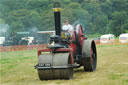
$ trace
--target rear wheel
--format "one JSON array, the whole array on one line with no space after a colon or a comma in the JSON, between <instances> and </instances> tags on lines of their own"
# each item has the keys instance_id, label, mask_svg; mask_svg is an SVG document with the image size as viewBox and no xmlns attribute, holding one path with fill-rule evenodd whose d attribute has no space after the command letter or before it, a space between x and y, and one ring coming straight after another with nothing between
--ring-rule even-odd
<instances>
[{"instance_id":1,"label":"rear wheel","mask_svg":"<svg viewBox=\"0 0 128 85\"><path fill-rule=\"evenodd\" d=\"M95 71L96 70L97 60L96 46L94 41L92 40L84 40L82 50L82 60L85 72L86 71Z\"/></svg>"}]
</instances>

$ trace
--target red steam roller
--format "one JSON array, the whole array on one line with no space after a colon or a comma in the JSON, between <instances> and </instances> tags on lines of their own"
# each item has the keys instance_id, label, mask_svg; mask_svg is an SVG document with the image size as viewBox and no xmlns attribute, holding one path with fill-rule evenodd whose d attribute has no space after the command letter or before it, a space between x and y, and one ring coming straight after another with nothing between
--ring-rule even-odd
<instances>
[{"instance_id":1,"label":"red steam roller","mask_svg":"<svg viewBox=\"0 0 128 85\"><path fill-rule=\"evenodd\" d=\"M38 63L39 64L35 65L36 70L37 69L40 80L45 80L62 79L72 79L73 77L73 70L74 68L78 68L82 66L84 67L84 71L88 71L91 72L96 70L97 60L97 55L96 46L94 40L88 40L84 35L82 26L79 24L75 26L74 25L74 30L71 37L70 33L62 32L61 29L61 18L60 14L61 10L60 5L59 3L55 3L54 6L53 11L54 11L55 29L55 35L50 37L49 44L45 49L38 50Z\"/></svg>"}]
</instances>

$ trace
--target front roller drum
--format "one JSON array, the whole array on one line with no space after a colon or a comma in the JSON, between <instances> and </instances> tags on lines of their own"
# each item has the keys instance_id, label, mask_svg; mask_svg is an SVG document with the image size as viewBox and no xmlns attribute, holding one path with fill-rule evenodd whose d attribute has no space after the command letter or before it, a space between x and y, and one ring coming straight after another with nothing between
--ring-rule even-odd
<instances>
[{"instance_id":1,"label":"front roller drum","mask_svg":"<svg viewBox=\"0 0 128 85\"><path fill-rule=\"evenodd\" d=\"M49 70L51 69L47 70L38 70L38 73L40 80L48 80L61 79L72 79L73 75L73 69L71 68L67 69L57 69L51 70L53 69Z\"/></svg>"},{"instance_id":2,"label":"front roller drum","mask_svg":"<svg viewBox=\"0 0 128 85\"><path fill-rule=\"evenodd\" d=\"M82 50L82 60L85 72L86 71L91 71L89 72L94 71L96 70L97 62L97 55L95 42L92 40L84 40Z\"/></svg>"},{"instance_id":3,"label":"front roller drum","mask_svg":"<svg viewBox=\"0 0 128 85\"><path fill-rule=\"evenodd\" d=\"M72 79L73 77L73 68L71 64L70 63L70 55L67 51L67 53L55 53L41 54L39 57L38 61L38 65L45 64L47 65L48 64L51 66L45 66L45 65L38 69L38 73L40 80L46 80L61 79Z\"/></svg>"}]
</instances>

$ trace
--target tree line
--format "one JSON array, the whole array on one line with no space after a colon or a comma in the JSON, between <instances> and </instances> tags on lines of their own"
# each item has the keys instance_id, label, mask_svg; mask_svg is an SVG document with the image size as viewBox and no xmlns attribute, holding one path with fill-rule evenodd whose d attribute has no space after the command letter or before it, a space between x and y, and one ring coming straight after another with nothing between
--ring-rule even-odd
<instances>
[{"instance_id":1,"label":"tree line","mask_svg":"<svg viewBox=\"0 0 128 85\"><path fill-rule=\"evenodd\" d=\"M111 33L117 36L122 33L124 33L128 32L128 0L58 0L61 4L62 9L61 18L62 25L64 24L64 20L68 19L69 21L73 26L79 23L82 24L85 33L88 34L100 34ZM8 30L8 34L13 35L17 32L30 31L37 31L50 30L54 30L54 20L53 13L52 9L54 1L58 1L56 0L0 0L0 24L8 24L9 28Z\"/></svg>"}]
</instances>

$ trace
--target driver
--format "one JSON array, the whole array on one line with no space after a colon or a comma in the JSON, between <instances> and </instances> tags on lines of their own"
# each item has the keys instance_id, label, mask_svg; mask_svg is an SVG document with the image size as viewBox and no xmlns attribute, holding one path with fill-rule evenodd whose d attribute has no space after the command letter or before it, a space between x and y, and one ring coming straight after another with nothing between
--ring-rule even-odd
<instances>
[{"instance_id":1,"label":"driver","mask_svg":"<svg viewBox=\"0 0 128 85\"><path fill-rule=\"evenodd\" d=\"M73 30L73 29L72 25L70 25L68 20L65 20L65 24L62 26L62 30L68 32L72 32Z\"/></svg>"},{"instance_id":2,"label":"driver","mask_svg":"<svg viewBox=\"0 0 128 85\"><path fill-rule=\"evenodd\" d=\"M65 34L65 32L69 33L70 38L72 35L73 29L72 25L70 25L68 20L65 20L65 23L62 27L62 32L64 32Z\"/></svg>"}]
</instances>

